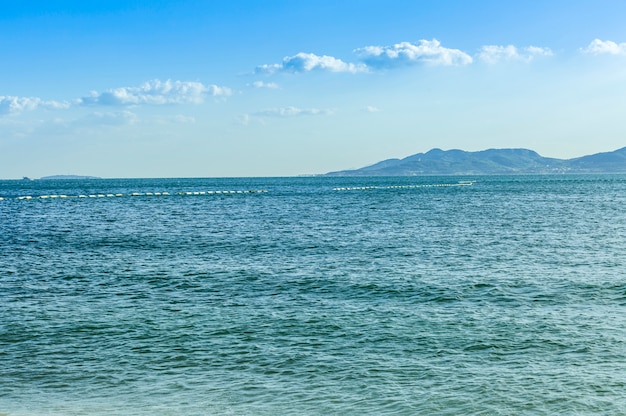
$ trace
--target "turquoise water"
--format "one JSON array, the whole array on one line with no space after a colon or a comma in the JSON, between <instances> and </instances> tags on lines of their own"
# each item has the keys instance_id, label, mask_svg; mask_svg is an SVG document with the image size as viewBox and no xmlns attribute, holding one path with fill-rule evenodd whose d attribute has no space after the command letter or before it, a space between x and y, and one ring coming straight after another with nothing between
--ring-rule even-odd
<instances>
[{"instance_id":1,"label":"turquoise water","mask_svg":"<svg viewBox=\"0 0 626 416\"><path fill-rule=\"evenodd\" d=\"M209 179L31 181L0 181L0 296L0 415L241 415L587 414L626 415L626 176L587 176Z\"/></svg>"}]
</instances>

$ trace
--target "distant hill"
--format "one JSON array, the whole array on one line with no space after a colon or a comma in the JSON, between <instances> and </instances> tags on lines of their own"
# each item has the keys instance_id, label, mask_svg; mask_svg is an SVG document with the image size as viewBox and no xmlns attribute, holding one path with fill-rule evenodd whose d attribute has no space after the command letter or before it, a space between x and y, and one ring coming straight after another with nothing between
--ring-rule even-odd
<instances>
[{"instance_id":1,"label":"distant hill","mask_svg":"<svg viewBox=\"0 0 626 416\"><path fill-rule=\"evenodd\" d=\"M471 152L460 150L449 150L433 149L425 153L420 153L401 159L388 159L360 169L348 170L326 173L330 176L401 176L424 175L467 175L518 174L590 173L626 173L626 147L610 152L602 153L571 159L559 159L542 157L533 150L523 149L490 149L481 151Z\"/></svg>"},{"instance_id":2,"label":"distant hill","mask_svg":"<svg viewBox=\"0 0 626 416\"><path fill-rule=\"evenodd\" d=\"M39 178L42 180L69 180L88 179L100 179L102 178L91 176L69 175L54 175L50 176L47 176Z\"/></svg>"}]
</instances>

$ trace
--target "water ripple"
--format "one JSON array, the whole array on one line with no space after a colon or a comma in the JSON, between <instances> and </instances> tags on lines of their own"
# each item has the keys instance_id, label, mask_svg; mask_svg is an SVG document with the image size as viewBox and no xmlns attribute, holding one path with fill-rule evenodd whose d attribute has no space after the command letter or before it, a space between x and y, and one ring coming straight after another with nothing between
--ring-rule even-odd
<instances>
[{"instance_id":1,"label":"water ripple","mask_svg":"<svg viewBox=\"0 0 626 416\"><path fill-rule=\"evenodd\" d=\"M487 177L466 186L443 187L431 185L459 182L451 178L330 178L135 180L28 183L0 181L0 194L12 198L20 195L143 194L141 198L23 200L5 199L0 206L0 357L5 364L0 382L0 415L189 415L360 414L395 415L432 414L625 414L626 346L626 213L626 176L571 177ZM266 194L201 195L209 189L268 189ZM168 198L147 197L158 190L171 193ZM333 192L333 188L358 189L364 192ZM192 194L176 195L180 188Z\"/></svg>"}]
</instances>

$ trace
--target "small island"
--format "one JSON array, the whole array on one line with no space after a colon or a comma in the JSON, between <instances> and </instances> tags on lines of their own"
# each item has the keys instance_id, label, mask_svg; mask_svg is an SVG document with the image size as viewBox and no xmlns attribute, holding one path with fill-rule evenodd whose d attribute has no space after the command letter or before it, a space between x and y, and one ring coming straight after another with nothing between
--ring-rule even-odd
<instances>
[{"instance_id":1,"label":"small island","mask_svg":"<svg viewBox=\"0 0 626 416\"><path fill-rule=\"evenodd\" d=\"M102 179L99 177L92 176L70 175L51 175L53 176L49 176L41 177L40 180L76 180L95 179Z\"/></svg>"}]
</instances>

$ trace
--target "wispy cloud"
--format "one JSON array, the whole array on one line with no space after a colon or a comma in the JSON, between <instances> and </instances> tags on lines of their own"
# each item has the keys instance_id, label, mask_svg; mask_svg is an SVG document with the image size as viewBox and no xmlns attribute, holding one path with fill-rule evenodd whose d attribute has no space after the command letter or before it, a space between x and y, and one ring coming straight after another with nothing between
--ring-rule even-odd
<instances>
[{"instance_id":1,"label":"wispy cloud","mask_svg":"<svg viewBox=\"0 0 626 416\"><path fill-rule=\"evenodd\" d=\"M309 108L304 109L292 106L287 106L289 107L284 107L267 109L257 112L253 115L259 116L282 117L306 116L309 115L329 115L333 113L332 110L325 109Z\"/></svg>"},{"instance_id":2,"label":"wispy cloud","mask_svg":"<svg viewBox=\"0 0 626 416\"><path fill-rule=\"evenodd\" d=\"M302 52L292 56L284 57L281 63L273 64L267 64L259 66L255 69L255 73L260 74L271 74L281 72L300 73L314 71L345 72L354 73L366 71L366 67L361 64L346 63L340 59L330 56L324 55L320 56L312 53L306 53Z\"/></svg>"},{"instance_id":3,"label":"wispy cloud","mask_svg":"<svg viewBox=\"0 0 626 416\"><path fill-rule=\"evenodd\" d=\"M62 119L64 118L56 118L48 120L39 120L29 123L28 129L25 128L23 132L25 137L38 135L55 136L79 135L83 137L103 134L103 132L113 129L117 129L139 124L140 120L137 115L129 111L100 112L95 112L84 115L78 118Z\"/></svg>"},{"instance_id":4,"label":"wispy cloud","mask_svg":"<svg viewBox=\"0 0 626 416\"><path fill-rule=\"evenodd\" d=\"M369 113L376 113L381 111L378 107L370 105L366 106L363 110Z\"/></svg>"},{"instance_id":5,"label":"wispy cloud","mask_svg":"<svg viewBox=\"0 0 626 416\"><path fill-rule=\"evenodd\" d=\"M70 107L70 104L66 102L52 101L48 101L35 97L0 96L0 115L13 114L18 114L27 111L31 111L39 108L43 108L53 110L66 109Z\"/></svg>"},{"instance_id":6,"label":"wispy cloud","mask_svg":"<svg viewBox=\"0 0 626 416\"><path fill-rule=\"evenodd\" d=\"M80 126L84 125L89 126L118 126L135 124L138 120L137 115L129 111L121 111L117 112L95 112L84 117L78 120L74 123L76 126Z\"/></svg>"},{"instance_id":7,"label":"wispy cloud","mask_svg":"<svg viewBox=\"0 0 626 416\"><path fill-rule=\"evenodd\" d=\"M542 47L530 46L522 48L518 48L513 45L504 46L496 45L485 45L480 50L477 56L481 60L490 64L494 64L505 61L514 61L529 62L537 57L544 56L552 56L553 52L550 48Z\"/></svg>"},{"instance_id":8,"label":"wispy cloud","mask_svg":"<svg viewBox=\"0 0 626 416\"><path fill-rule=\"evenodd\" d=\"M361 60L368 66L374 68L384 68L419 64L442 65L447 66L466 65L472 63L472 57L466 53L458 49L454 49L443 47L437 39L431 40L421 40L417 43L405 42L398 43L391 46L368 46L359 48L354 51Z\"/></svg>"},{"instance_id":9,"label":"wispy cloud","mask_svg":"<svg viewBox=\"0 0 626 416\"><path fill-rule=\"evenodd\" d=\"M268 118L291 118L307 116L329 116L334 114L334 110L330 109L306 108L301 108L293 106L270 108L248 114L244 114L235 119L235 122L240 125L246 126L252 123L265 125Z\"/></svg>"},{"instance_id":10,"label":"wispy cloud","mask_svg":"<svg viewBox=\"0 0 626 416\"><path fill-rule=\"evenodd\" d=\"M100 93L93 91L89 96L81 98L79 102L84 105L109 105L114 106L119 105L123 106L147 104L152 105L177 104L201 104L204 100L206 96L223 97L232 95L232 90L226 87L222 87L215 85L205 85L199 82L168 81L152 80L138 87L125 87L113 89Z\"/></svg>"},{"instance_id":11,"label":"wispy cloud","mask_svg":"<svg viewBox=\"0 0 626 416\"><path fill-rule=\"evenodd\" d=\"M251 84L250 85L255 88L278 89L279 87L277 83L271 82L256 81Z\"/></svg>"},{"instance_id":12,"label":"wispy cloud","mask_svg":"<svg viewBox=\"0 0 626 416\"><path fill-rule=\"evenodd\" d=\"M581 48L582 52L586 53L595 54L626 55L626 42L621 43L617 43L612 41L603 41L599 39L595 39L585 48Z\"/></svg>"},{"instance_id":13,"label":"wispy cloud","mask_svg":"<svg viewBox=\"0 0 626 416\"><path fill-rule=\"evenodd\" d=\"M191 116L179 115L174 115L169 118L170 121L176 123L191 124L196 123L196 118Z\"/></svg>"},{"instance_id":14,"label":"wispy cloud","mask_svg":"<svg viewBox=\"0 0 626 416\"><path fill-rule=\"evenodd\" d=\"M246 126L250 124L251 118L249 114L243 114L235 119L235 122L240 125Z\"/></svg>"}]
</instances>

